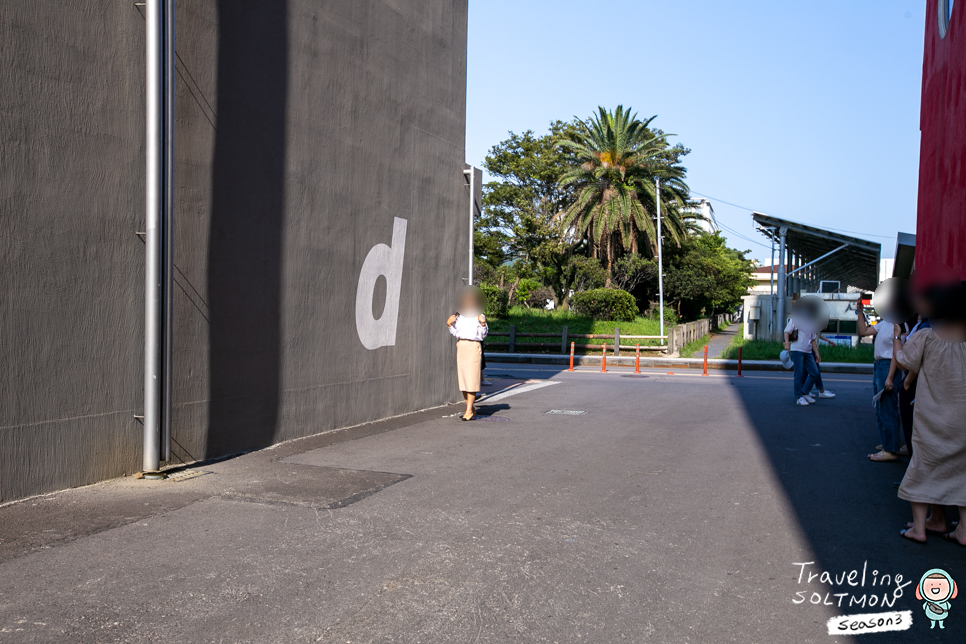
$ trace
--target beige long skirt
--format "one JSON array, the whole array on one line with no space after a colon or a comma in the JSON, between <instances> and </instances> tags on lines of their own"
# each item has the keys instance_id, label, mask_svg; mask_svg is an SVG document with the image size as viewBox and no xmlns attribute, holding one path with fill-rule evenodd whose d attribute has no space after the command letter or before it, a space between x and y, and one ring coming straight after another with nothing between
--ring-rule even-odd
<instances>
[{"instance_id":1,"label":"beige long skirt","mask_svg":"<svg viewBox=\"0 0 966 644\"><path fill-rule=\"evenodd\" d=\"M457 340L457 371L459 388L461 392L478 392L480 388L481 370L481 359L482 351L480 342L464 340Z\"/></svg>"}]
</instances>

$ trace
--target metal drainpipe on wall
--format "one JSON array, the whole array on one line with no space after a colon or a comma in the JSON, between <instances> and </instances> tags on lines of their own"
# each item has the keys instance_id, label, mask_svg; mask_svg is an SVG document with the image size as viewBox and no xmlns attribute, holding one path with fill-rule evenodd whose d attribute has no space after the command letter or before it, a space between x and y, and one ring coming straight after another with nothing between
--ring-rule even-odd
<instances>
[{"instance_id":1,"label":"metal drainpipe on wall","mask_svg":"<svg viewBox=\"0 0 966 644\"><path fill-rule=\"evenodd\" d=\"M144 417L143 470L146 478L159 478L160 462L170 459L171 409L173 225L174 78L175 14L175 0L149 0L145 3L146 19L146 221Z\"/></svg>"}]
</instances>

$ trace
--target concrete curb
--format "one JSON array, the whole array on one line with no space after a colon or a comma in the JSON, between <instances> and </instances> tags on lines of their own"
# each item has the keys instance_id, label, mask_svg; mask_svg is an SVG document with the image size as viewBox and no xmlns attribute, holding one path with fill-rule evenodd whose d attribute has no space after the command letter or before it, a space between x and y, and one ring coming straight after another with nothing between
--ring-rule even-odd
<instances>
[{"instance_id":1,"label":"concrete curb","mask_svg":"<svg viewBox=\"0 0 966 644\"><path fill-rule=\"evenodd\" d=\"M486 352L488 362L569 365L569 354L540 354L498 353ZM702 369L704 359L686 358L659 358L642 356L639 363L642 367ZM874 365L861 363L839 363L821 362L821 372L829 374L872 374ZM742 371L786 371L779 361L742 360ZM708 370L737 370L737 360L725 359L708 359ZM627 367L634 367L635 355L607 356L608 365ZM575 366L600 366L601 356L585 355L577 355L574 359Z\"/></svg>"}]
</instances>

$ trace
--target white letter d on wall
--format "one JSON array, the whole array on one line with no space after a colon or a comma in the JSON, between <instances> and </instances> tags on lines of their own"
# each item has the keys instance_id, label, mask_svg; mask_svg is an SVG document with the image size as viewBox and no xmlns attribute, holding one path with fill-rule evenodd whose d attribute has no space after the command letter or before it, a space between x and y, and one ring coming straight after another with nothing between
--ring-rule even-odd
<instances>
[{"instance_id":1,"label":"white letter d on wall","mask_svg":"<svg viewBox=\"0 0 966 644\"><path fill-rule=\"evenodd\" d=\"M391 247L384 244L378 244L370 250L363 265L358 283L356 302L356 322L358 335L363 345L370 350L385 346L393 346L395 342L407 225L407 220L394 217L394 222ZM380 319L375 319L372 312L372 305L376 282L380 275L385 276L387 284L385 306Z\"/></svg>"}]
</instances>

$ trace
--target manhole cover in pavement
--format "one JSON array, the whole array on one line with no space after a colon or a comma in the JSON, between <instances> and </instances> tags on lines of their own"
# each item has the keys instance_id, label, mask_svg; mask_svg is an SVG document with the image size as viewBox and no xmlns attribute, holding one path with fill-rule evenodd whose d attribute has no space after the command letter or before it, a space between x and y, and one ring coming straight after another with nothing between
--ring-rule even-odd
<instances>
[{"instance_id":1,"label":"manhole cover in pavement","mask_svg":"<svg viewBox=\"0 0 966 644\"><path fill-rule=\"evenodd\" d=\"M645 378L649 377L645 375L632 374L630 375L623 375L620 377L627 378Z\"/></svg>"},{"instance_id":2,"label":"manhole cover in pavement","mask_svg":"<svg viewBox=\"0 0 966 644\"><path fill-rule=\"evenodd\" d=\"M479 421L498 422L502 422L509 421L509 418L489 415L477 415L473 420Z\"/></svg>"},{"instance_id":3,"label":"manhole cover in pavement","mask_svg":"<svg viewBox=\"0 0 966 644\"><path fill-rule=\"evenodd\" d=\"M570 410L548 410L545 414L560 415L581 415L586 413L586 411Z\"/></svg>"}]
</instances>

